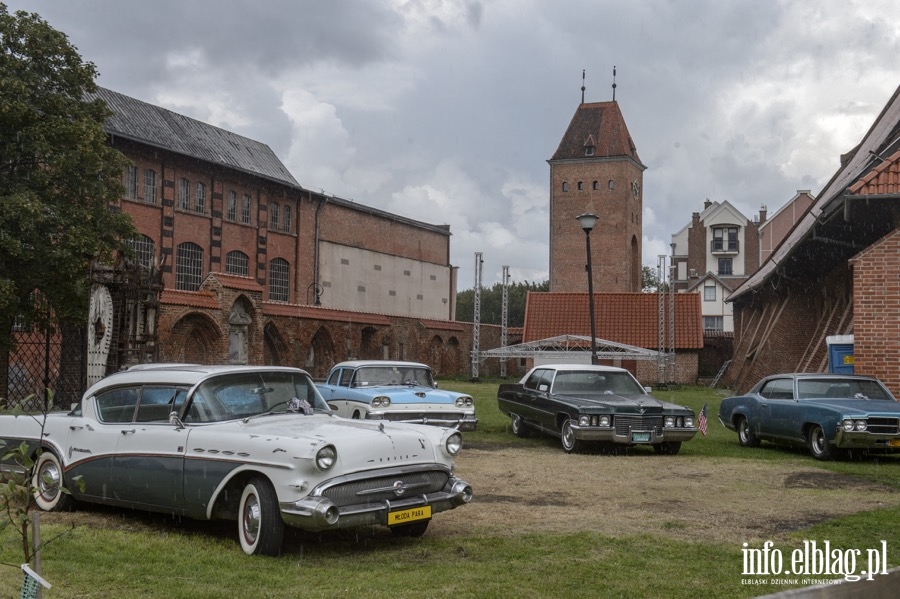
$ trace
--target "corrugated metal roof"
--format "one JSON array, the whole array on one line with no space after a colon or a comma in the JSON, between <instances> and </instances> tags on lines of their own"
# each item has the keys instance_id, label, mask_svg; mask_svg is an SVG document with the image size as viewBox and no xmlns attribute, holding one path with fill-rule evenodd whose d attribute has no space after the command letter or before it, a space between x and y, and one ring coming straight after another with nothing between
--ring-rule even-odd
<instances>
[{"instance_id":1,"label":"corrugated metal roof","mask_svg":"<svg viewBox=\"0 0 900 599\"><path fill-rule=\"evenodd\" d=\"M265 144L102 87L98 87L97 96L106 102L114 115L106 122L105 129L109 134L139 142L187 156L241 171L275 181L279 183L300 188L299 184L270 148Z\"/></svg>"}]
</instances>

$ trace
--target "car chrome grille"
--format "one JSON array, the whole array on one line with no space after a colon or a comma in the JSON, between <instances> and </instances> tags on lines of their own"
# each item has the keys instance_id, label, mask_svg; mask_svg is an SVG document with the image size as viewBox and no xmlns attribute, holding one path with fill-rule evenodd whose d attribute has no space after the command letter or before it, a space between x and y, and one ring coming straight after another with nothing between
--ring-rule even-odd
<instances>
[{"instance_id":1,"label":"car chrome grille","mask_svg":"<svg viewBox=\"0 0 900 599\"><path fill-rule=\"evenodd\" d=\"M900 419L894 418L875 418L869 417L867 423L867 431L874 434L897 434L900 430Z\"/></svg>"},{"instance_id":2,"label":"car chrome grille","mask_svg":"<svg viewBox=\"0 0 900 599\"><path fill-rule=\"evenodd\" d=\"M629 436L632 430L648 431L653 430L658 434L662 433L663 416L659 415L617 415L614 416L614 425L616 434L620 436Z\"/></svg>"},{"instance_id":3,"label":"car chrome grille","mask_svg":"<svg viewBox=\"0 0 900 599\"><path fill-rule=\"evenodd\" d=\"M393 412L384 414L382 418L386 420L395 421L413 421L420 422L424 420L432 420L457 421L464 415L460 413L450 412Z\"/></svg>"},{"instance_id":4,"label":"car chrome grille","mask_svg":"<svg viewBox=\"0 0 900 599\"><path fill-rule=\"evenodd\" d=\"M395 500L401 496L406 497L441 491L445 486L449 478L449 473L440 471L426 471L371 478L341 483L323 490L322 496L327 497L338 506L345 506L366 503L379 503L385 500ZM399 495L395 492L395 488L404 488L403 494Z\"/></svg>"}]
</instances>

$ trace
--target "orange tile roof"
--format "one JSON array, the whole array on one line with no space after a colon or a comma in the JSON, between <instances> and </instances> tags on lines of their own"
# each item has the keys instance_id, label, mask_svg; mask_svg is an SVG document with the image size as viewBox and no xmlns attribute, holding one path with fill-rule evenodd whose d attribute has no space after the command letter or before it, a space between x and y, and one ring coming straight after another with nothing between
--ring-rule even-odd
<instances>
[{"instance_id":1,"label":"orange tile roof","mask_svg":"<svg viewBox=\"0 0 900 599\"><path fill-rule=\"evenodd\" d=\"M373 313L359 312L315 306L272 302L262 302L262 314L273 316L286 316L335 321L389 326L391 321L386 315Z\"/></svg>"},{"instance_id":2,"label":"orange tile roof","mask_svg":"<svg viewBox=\"0 0 900 599\"><path fill-rule=\"evenodd\" d=\"M594 308L597 338L649 349L658 349L658 295L651 293L594 293ZM529 292L527 296L523 342L529 342L564 335L590 335L589 296L585 293ZM675 313L675 349L698 349L703 347L703 336L700 298L698 293L679 293L674 295ZM666 324L666 345L668 346L668 324ZM669 298L665 297L665 305L668 306Z\"/></svg>"},{"instance_id":3,"label":"orange tile roof","mask_svg":"<svg viewBox=\"0 0 900 599\"><path fill-rule=\"evenodd\" d=\"M871 170L847 189L853 194L866 195L895 194L900 193L900 152L896 152L886 160L882 162Z\"/></svg>"},{"instance_id":4,"label":"orange tile roof","mask_svg":"<svg viewBox=\"0 0 900 599\"><path fill-rule=\"evenodd\" d=\"M215 294L205 291L193 292L167 289L162 291L160 295L160 304L181 305L200 308L218 309L218 302Z\"/></svg>"},{"instance_id":5,"label":"orange tile roof","mask_svg":"<svg viewBox=\"0 0 900 599\"><path fill-rule=\"evenodd\" d=\"M246 277L218 272L211 272L210 276L215 277L223 287L242 290L262 293L265 289L256 280L250 277Z\"/></svg>"}]
</instances>

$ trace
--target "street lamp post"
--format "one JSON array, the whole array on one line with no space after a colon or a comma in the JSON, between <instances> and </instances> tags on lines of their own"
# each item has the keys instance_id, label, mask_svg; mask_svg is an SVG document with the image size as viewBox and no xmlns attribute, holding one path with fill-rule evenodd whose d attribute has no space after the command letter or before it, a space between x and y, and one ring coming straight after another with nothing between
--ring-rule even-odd
<instances>
[{"instance_id":1,"label":"street lamp post","mask_svg":"<svg viewBox=\"0 0 900 599\"><path fill-rule=\"evenodd\" d=\"M588 279L589 309L590 313L591 353L591 363L595 365L598 364L596 341L595 316L594 307L593 279L591 253L590 234L599 218L597 215L590 213L585 213L576 217L586 236L586 241L587 261L586 268Z\"/></svg>"}]
</instances>

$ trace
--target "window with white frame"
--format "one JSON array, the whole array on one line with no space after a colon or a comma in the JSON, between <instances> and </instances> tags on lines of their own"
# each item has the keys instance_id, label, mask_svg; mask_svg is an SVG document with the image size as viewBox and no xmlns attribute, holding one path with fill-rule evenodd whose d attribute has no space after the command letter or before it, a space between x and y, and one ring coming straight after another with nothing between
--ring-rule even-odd
<instances>
[{"instance_id":1,"label":"window with white frame","mask_svg":"<svg viewBox=\"0 0 900 599\"><path fill-rule=\"evenodd\" d=\"M704 330L723 331L723 316L703 316L703 326Z\"/></svg>"},{"instance_id":2,"label":"window with white frame","mask_svg":"<svg viewBox=\"0 0 900 599\"><path fill-rule=\"evenodd\" d=\"M232 190L228 192L226 211L226 219L232 221L236 221L237 205L237 197L235 192Z\"/></svg>"},{"instance_id":3,"label":"window with white frame","mask_svg":"<svg viewBox=\"0 0 900 599\"><path fill-rule=\"evenodd\" d=\"M227 253L225 265L225 273L240 276L249 276L249 259L247 255L240 251L232 251Z\"/></svg>"},{"instance_id":4,"label":"window with white frame","mask_svg":"<svg viewBox=\"0 0 900 599\"><path fill-rule=\"evenodd\" d=\"M732 275L732 258L718 258L718 275Z\"/></svg>"},{"instance_id":5,"label":"window with white frame","mask_svg":"<svg viewBox=\"0 0 900 599\"><path fill-rule=\"evenodd\" d=\"M250 224L251 220L251 197L247 194L243 194L242 198L241 215L241 222L246 224Z\"/></svg>"},{"instance_id":6,"label":"window with white frame","mask_svg":"<svg viewBox=\"0 0 900 599\"><path fill-rule=\"evenodd\" d=\"M198 182L196 186L195 201L194 208L196 212L201 214L205 213L206 202L205 201L206 196L205 191L205 185Z\"/></svg>"},{"instance_id":7,"label":"window with white frame","mask_svg":"<svg viewBox=\"0 0 900 599\"><path fill-rule=\"evenodd\" d=\"M269 275L269 300L274 301L287 302L289 299L289 265L287 261L277 257L270 262Z\"/></svg>"},{"instance_id":8,"label":"window with white frame","mask_svg":"<svg viewBox=\"0 0 900 599\"><path fill-rule=\"evenodd\" d=\"M292 210L290 205L284 205L282 213L283 227L283 231L288 233L292 232Z\"/></svg>"},{"instance_id":9,"label":"window with white frame","mask_svg":"<svg viewBox=\"0 0 900 599\"><path fill-rule=\"evenodd\" d=\"M280 206L276 203L272 203L270 209L270 219L269 228L273 230L279 230L280 212Z\"/></svg>"},{"instance_id":10,"label":"window with white frame","mask_svg":"<svg viewBox=\"0 0 900 599\"><path fill-rule=\"evenodd\" d=\"M203 270L203 249L194 243L186 242L177 246L176 253L176 289L186 291L194 291L198 290L202 282Z\"/></svg>"},{"instance_id":11,"label":"window with white frame","mask_svg":"<svg viewBox=\"0 0 900 599\"><path fill-rule=\"evenodd\" d=\"M138 170L136 166L130 165L125 168L124 179L125 193L125 197L129 199L138 199Z\"/></svg>"},{"instance_id":12,"label":"window with white frame","mask_svg":"<svg viewBox=\"0 0 900 599\"><path fill-rule=\"evenodd\" d=\"M156 172L150 169L146 169L144 176L144 202L154 204L156 203Z\"/></svg>"},{"instance_id":13,"label":"window with white frame","mask_svg":"<svg viewBox=\"0 0 900 599\"><path fill-rule=\"evenodd\" d=\"M716 289L715 285L710 285L708 284L704 286L704 301L716 301Z\"/></svg>"},{"instance_id":14,"label":"window with white frame","mask_svg":"<svg viewBox=\"0 0 900 599\"><path fill-rule=\"evenodd\" d=\"M149 237L142 234L139 238L126 240L126 244L134 251L136 259L139 265L145 268L151 268L153 264L155 255L155 242Z\"/></svg>"},{"instance_id":15,"label":"window with white frame","mask_svg":"<svg viewBox=\"0 0 900 599\"><path fill-rule=\"evenodd\" d=\"M178 191L178 205L181 210L190 210L190 181L184 177L179 180Z\"/></svg>"}]
</instances>

